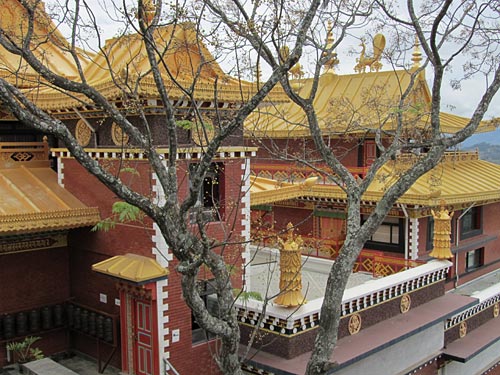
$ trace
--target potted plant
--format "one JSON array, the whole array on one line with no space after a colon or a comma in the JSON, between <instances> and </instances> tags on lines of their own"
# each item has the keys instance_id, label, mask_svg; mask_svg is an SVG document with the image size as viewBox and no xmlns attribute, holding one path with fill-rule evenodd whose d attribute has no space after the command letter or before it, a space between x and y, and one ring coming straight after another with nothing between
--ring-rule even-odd
<instances>
[{"instance_id":1,"label":"potted plant","mask_svg":"<svg viewBox=\"0 0 500 375\"><path fill-rule=\"evenodd\" d=\"M32 347L34 343L41 339L40 337L32 336L27 336L24 340L16 342L12 342L7 344L7 349L11 352L13 356L12 358L18 369L21 370L20 365L31 361L38 360L44 358L43 351L42 353L41 349Z\"/></svg>"}]
</instances>

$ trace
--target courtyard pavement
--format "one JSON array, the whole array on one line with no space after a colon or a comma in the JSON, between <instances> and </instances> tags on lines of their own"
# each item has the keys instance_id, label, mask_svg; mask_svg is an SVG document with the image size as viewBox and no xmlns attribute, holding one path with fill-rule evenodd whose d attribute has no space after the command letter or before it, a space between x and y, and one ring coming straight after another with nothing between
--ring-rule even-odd
<instances>
[{"instance_id":1,"label":"courtyard pavement","mask_svg":"<svg viewBox=\"0 0 500 375\"><path fill-rule=\"evenodd\" d=\"M80 375L99 375L97 363L96 361L86 356L80 354L76 354L72 356L60 359L56 359L57 362L66 367L72 370ZM13 365L9 365L0 370L0 375L21 375L21 373L15 369ZM109 365L102 374L105 375L119 375L121 374L119 370Z\"/></svg>"}]
</instances>

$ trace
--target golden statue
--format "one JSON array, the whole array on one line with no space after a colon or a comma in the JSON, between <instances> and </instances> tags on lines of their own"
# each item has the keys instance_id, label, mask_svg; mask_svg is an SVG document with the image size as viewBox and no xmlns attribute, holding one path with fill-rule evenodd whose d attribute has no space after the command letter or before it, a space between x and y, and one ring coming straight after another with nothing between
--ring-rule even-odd
<instances>
[{"instance_id":1,"label":"golden statue","mask_svg":"<svg viewBox=\"0 0 500 375\"><path fill-rule=\"evenodd\" d=\"M367 65L370 69L370 71L374 71L378 72L382 67L380 61L386 42L384 34L376 34L373 39L373 57L365 56L366 46L363 38L360 45L362 48L362 50L359 58L355 60L359 63L353 69L358 73L365 73Z\"/></svg>"},{"instance_id":2,"label":"golden statue","mask_svg":"<svg viewBox=\"0 0 500 375\"><path fill-rule=\"evenodd\" d=\"M451 244L450 240L451 232L451 219L453 215L453 212L449 211L444 208L444 204L442 204L440 211L436 212L433 210L431 210L434 220L433 250L429 255L435 258L440 259L449 259L454 257L451 251Z\"/></svg>"},{"instance_id":3,"label":"golden statue","mask_svg":"<svg viewBox=\"0 0 500 375\"><path fill-rule=\"evenodd\" d=\"M294 307L299 306L307 302L305 298L302 294L302 288L301 269L302 265L301 250L303 242L301 236L294 236L292 223L288 223L287 228L288 233L286 240L279 239L280 247L280 295L273 301L277 304L288 307Z\"/></svg>"}]
</instances>

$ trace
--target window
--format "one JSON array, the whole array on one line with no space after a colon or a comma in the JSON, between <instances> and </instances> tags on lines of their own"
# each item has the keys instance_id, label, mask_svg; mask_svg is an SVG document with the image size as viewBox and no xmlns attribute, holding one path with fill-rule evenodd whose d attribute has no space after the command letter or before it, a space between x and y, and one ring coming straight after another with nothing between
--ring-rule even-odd
<instances>
[{"instance_id":1,"label":"window","mask_svg":"<svg viewBox=\"0 0 500 375\"><path fill-rule=\"evenodd\" d=\"M383 222L372 236L365 246L370 249L395 252L404 252L404 221L405 220L393 217L386 217Z\"/></svg>"},{"instance_id":2,"label":"window","mask_svg":"<svg viewBox=\"0 0 500 375\"><path fill-rule=\"evenodd\" d=\"M210 280L201 280L199 282L200 296L203 300L209 311L212 315L217 316L218 307L217 302L217 297L214 289L212 285ZM191 311L192 329L192 343L195 344L210 340L215 337L214 336L200 327L194 316Z\"/></svg>"},{"instance_id":3,"label":"window","mask_svg":"<svg viewBox=\"0 0 500 375\"><path fill-rule=\"evenodd\" d=\"M427 218L427 235L426 248L428 251L433 249L434 226L434 218L431 216Z\"/></svg>"},{"instance_id":4,"label":"window","mask_svg":"<svg viewBox=\"0 0 500 375\"><path fill-rule=\"evenodd\" d=\"M484 248L480 248L475 250L467 252L466 255L466 272L472 271L480 267L484 264Z\"/></svg>"},{"instance_id":5,"label":"window","mask_svg":"<svg viewBox=\"0 0 500 375\"><path fill-rule=\"evenodd\" d=\"M223 165L219 163L214 163L207 172L202 184L198 201L196 205L197 208L202 208L203 219L208 222L221 220L221 211L222 191L221 187L222 183L222 178ZM193 173L196 167L196 164L190 164L190 172ZM195 222L195 217L191 216L191 221Z\"/></svg>"},{"instance_id":6,"label":"window","mask_svg":"<svg viewBox=\"0 0 500 375\"><path fill-rule=\"evenodd\" d=\"M464 239L476 236L482 233L481 207L473 207L460 219L460 238Z\"/></svg>"}]
</instances>

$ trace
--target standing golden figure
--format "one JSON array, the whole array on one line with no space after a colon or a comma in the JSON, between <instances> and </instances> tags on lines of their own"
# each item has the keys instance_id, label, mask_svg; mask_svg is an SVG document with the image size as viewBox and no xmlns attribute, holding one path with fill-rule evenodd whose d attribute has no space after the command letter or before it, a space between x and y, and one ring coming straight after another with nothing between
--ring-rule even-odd
<instances>
[{"instance_id":1,"label":"standing golden figure","mask_svg":"<svg viewBox=\"0 0 500 375\"><path fill-rule=\"evenodd\" d=\"M303 241L300 235L294 235L293 225L290 222L287 226L287 240L279 239L280 247L280 295L273 301L277 304L289 307L294 307L299 306L307 302L302 293L302 285L301 270L302 266L301 249Z\"/></svg>"}]
</instances>

